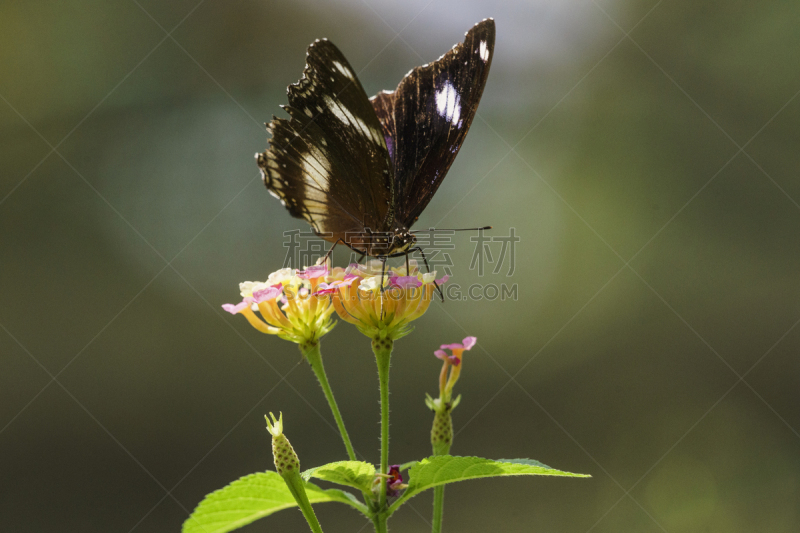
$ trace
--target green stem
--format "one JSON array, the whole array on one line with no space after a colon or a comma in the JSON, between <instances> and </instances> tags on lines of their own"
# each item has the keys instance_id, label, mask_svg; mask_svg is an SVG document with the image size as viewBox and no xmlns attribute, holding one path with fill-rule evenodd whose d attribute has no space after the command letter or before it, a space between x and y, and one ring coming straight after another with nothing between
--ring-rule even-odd
<instances>
[{"instance_id":1,"label":"green stem","mask_svg":"<svg viewBox=\"0 0 800 533\"><path fill-rule=\"evenodd\" d=\"M303 344L299 345L301 351L310 364L321 386L327 400L336 422L349 457L351 461L357 461L356 455L345 426L337 404L327 378L324 367L321 354L319 340L312 345L308 344Z\"/></svg>"},{"instance_id":2,"label":"green stem","mask_svg":"<svg viewBox=\"0 0 800 533\"><path fill-rule=\"evenodd\" d=\"M386 516L376 515L373 521L376 533L388 533L387 522Z\"/></svg>"},{"instance_id":3,"label":"green stem","mask_svg":"<svg viewBox=\"0 0 800 533\"><path fill-rule=\"evenodd\" d=\"M390 360L393 344L393 340L376 338L372 342L373 351L376 357L380 385L381 405L381 458L380 473L387 474L389 467L388 453L389 447L389 378ZM388 518L385 512L387 507L386 478L381 478L379 493L379 504L378 513L375 525L378 533L387 532L386 522Z\"/></svg>"},{"instance_id":4,"label":"green stem","mask_svg":"<svg viewBox=\"0 0 800 533\"><path fill-rule=\"evenodd\" d=\"M444 492L445 486L441 485L434 487L434 507L433 516L432 533L441 533L442 528L443 512Z\"/></svg>"},{"instance_id":5,"label":"green stem","mask_svg":"<svg viewBox=\"0 0 800 533\"><path fill-rule=\"evenodd\" d=\"M313 533L323 533L320 525L306 494L302 479L296 471L290 475L284 476L284 480L292 493L300 509L307 521Z\"/></svg>"}]
</instances>

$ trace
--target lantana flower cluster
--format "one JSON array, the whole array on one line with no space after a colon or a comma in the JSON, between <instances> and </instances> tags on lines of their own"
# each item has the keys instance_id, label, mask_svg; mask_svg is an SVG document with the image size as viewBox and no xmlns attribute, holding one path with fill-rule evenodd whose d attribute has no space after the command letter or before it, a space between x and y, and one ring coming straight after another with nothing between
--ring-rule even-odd
<instances>
[{"instance_id":1,"label":"lantana flower cluster","mask_svg":"<svg viewBox=\"0 0 800 533\"><path fill-rule=\"evenodd\" d=\"M222 308L233 314L241 314L259 331L301 344L312 344L332 329L335 324L331 317L335 309L341 319L353 324L363 333L371 338L395 340L411 332L410 323L424 314L435 296L436 289L447 281L448 275L436 280L436 272L422 273L416 261L410 260L408 266L385 268L381 261L372 261L364 265L352 264L345 268L337 267L331 270L325 265L312 266L302 270L287 268L273 272L264 283L248 281L240 284L240 291L243 299L239 304L224 304Z\"/></svg>"},{"instance_id":2,"label":"lantana flower cluster","mask_svg":"<svg viewBox=\"0 0 800 533\"><path fill-rule=\"evenodd\" d=\"M345 268L336 267L331 272L328 282L320 284L320 292L333 294L333 304L340 318L356 326L362 333L371 338L396 340L411 332L410 322L424 315L435 295L436 289L448 280L448 275L436 280L436 272L422 273L416 261L411 260L407 266L384 268L382 261L372 261L364 265L352 264Z\"/></svg>"},{"instance_id":3,"label":"lantana flower cluster","mask_svg":"<svg viewBox=\"0 0 800 533\"><path fill-rule=\"evenodd\" d=\"M272 273L265 282L256 282L248 281L240 283L240 290L243 300L237 304L226 304L221 307L232 314L242 314L258 330L299 344L316 342L333 328L335 324L331 317L334 311L330 296L319 289L329 273L325 265L308 267L304 270L285 268Z\"/></svg>"}]
</instances>

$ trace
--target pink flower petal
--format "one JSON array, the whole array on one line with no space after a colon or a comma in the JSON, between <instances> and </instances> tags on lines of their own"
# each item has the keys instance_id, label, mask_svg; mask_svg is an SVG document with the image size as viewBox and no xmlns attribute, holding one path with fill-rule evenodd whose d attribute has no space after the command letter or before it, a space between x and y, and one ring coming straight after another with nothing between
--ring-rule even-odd
<instances>
[{"instance_id":1,"label":"pink flower petal","mask_svg":"<svg viewBox=\"0 0 800 533\"><path fill-rule=\"evenodd\" d=\"M318 287L318 292L323 291L332 290L330 291L335 290L337 286L335 281L331 283L321 282Z\"/></svg>"},{"instance_id":2,"label":"pink flower petal","mask_svg":"<svg viewBox=\"0 0 800 533\"><path fill-rule=\"evenodd\" d=\"M448 349L452 350L457 349L464 349L464 345L457 343L453 343L455 344L451 344L441 345L440 348L443 349Z\"/></svg>"},{"instance_id":3,"label":"pink flower petal","mask_svg":"<svg viewBox=\"0 0 800 533\"><path fill-rule=\"evenodd\" d=\"M318 295L326 295L335 293L338 290L335 288L322 288L313 293L315 296Z\"/></svg>"},{"instance_id":4,"label":"pink flower petal","mask_svg":"<svg viewBox=\"0 0 800 533\"><path fill-rule=\"evenodd\" d=\"M335 280L329 283L323 282L319 283L319 290L314 294L329 294L335 292L339 287L349 285L349 282L342 280Z\"/></svg>"},{"instance_id":5,"label":"pink flower petal","mask_svg":"<svg viewBox=\"0 0 800 533\"><path fill-rule=\"evenodd\" d=\"M442 350L435 350L434 355L438 358L442 360L444 360L448 359L448 357L447 353ZM231 304L226 304L229 305Z\"/></svg>"},{"instance_id":6,"label":"pink flower petal","mask_svg":"<svg viewBox=\"0 0 800 533\"><path fill-rule=\"evenodd\" d=\"M239 313L250 305L250 302L243 301L238 304L223 304L222 307L224 310L234 315Z\"/></svg>"},{"instance_id":7,"label":"pink flower petal","mask_svg":"<svg viewBox=\"0 0 800 533\"><path fill-rule=\"evenodd\" d=\"M441 286L449 280L449 276L447 275L446 275L441 278L437 280L435 280L436 284Z\"/></svg>"},{"instance_id":8,"label":"pink flower petal","mask_svg":"<svg viewBox=\"0 0 800 533\"><path fill-rule=\"evenodd\" d=\"M395 286L404 289L410 287L414 287L416 288L422 286L422 282L415 276L398 276L390 279L391 286Z\"/></svg>"},{"instance_id":9,"label":"pink flower petal","mask_svg":"<svg viewBox=\"0 0 800 533\"><path fill-rule=\"evenodd\" d=\"M464 338L462 342L465 350L469 350L473 347L474 347L477 341L476 337L472 336L467 336L469 337Z\"/></svg>"},{"instance_id":10,"label":"pink flower petal","mask_svg":"<svg viewBox=\"0 0 800 533\"><path fill-rule=\"evenodd\" d=\"M280 288L272 287L260 290L253 293L253 299L255 303L259 303L264 301L273 300L277 298L282 292Z\"/></svg>"},{"instance_id":11,"label":"pink flower petal","mask_svg":"<svg viewBox=\"0 0 800 533\"><path fill-rule=\"evenodd\" d=\"M312 279L326 275L328 273L326 265L317 265L309 267L304 271L298 271L298 277L305 279Z\"/></svg>"}]
</instances>

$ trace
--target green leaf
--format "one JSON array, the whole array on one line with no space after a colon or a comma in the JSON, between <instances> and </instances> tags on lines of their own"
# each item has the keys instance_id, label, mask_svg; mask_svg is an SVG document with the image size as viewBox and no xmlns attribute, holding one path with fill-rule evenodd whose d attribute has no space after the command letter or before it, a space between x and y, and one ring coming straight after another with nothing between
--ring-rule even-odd
<instances>
[{"instance_id":1,"label":"green leaf","mask_svg":"<svg viewBox=\"0 0 800 533\"><path fill-rule=\"evenodd\" d=\"M311 477L335 483L352 487L362 491L370 491L372 487L375 477L375 466L366 462L358 461L341 461L331 463L318 467L307 470L301 474L307 482Z\"/></svg>"},{"instance_id":2,"label":"green leaf","mask_svg":"<svg viewBox=\"0 0 800 533\"><path fill-rule=\"evenodd\" d=\"M543 468L553 470L552 468L538 461L530 459L498 459L497 462L506 463L519 464L542 467ZM582 475L580 476L587 477L591 476Z\"/></svg>"},{"instance_id":3,"label":"green leaf","mask_svg":"<svg viewBox=\"0 0 800 533\"><path fill-rule=\"evenodd\" d=\"M261 473L250 474L235 481L229 485L206 496L183 525L182 533L226 533L281 510L298 506L280 474L270 471ZM305 487L310 503L338 502L347 504L366 514L368 509L353 495L337 489L324 490L313 484L307 482Z\"/></svg>"},{"instance_id":4,"label":"green leaf","mask_svg":"<svg viewBox=\"0 0 800 533\"><path fill-rule=\"evenodd\" d=\"M437 486L464 480L491 477L505 476L536 475L578 477L592 477L587 475L570 473L551 468L536 461L527 459L499 460L493 460L475 457L461 457L445 455L430 457L422 460L410 469L408 487L402 496L389 508L389 515L409 499L423 491Z\"/></svg>"}]
</instances>

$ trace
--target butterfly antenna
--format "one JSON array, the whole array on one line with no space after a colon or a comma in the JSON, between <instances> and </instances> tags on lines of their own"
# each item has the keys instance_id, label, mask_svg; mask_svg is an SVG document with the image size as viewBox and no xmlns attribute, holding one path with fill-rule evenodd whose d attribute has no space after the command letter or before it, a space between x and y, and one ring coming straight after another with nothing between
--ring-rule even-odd
<instances>
[{"instance_id":1,"label":"butterfly antenna","mask_svg":"<svg viewBox=\"0 0 800 533\"><path fill-rule=\"evenodd\" d=\"M412 234L416 233L429 232L431 233L437 231L476 231L487 230L492 229L492 226L483 226L485 227L471 228L461 228L453 229L431 228L427 230L419 230L411 231Z\"/></svg>"}]
</instances>

